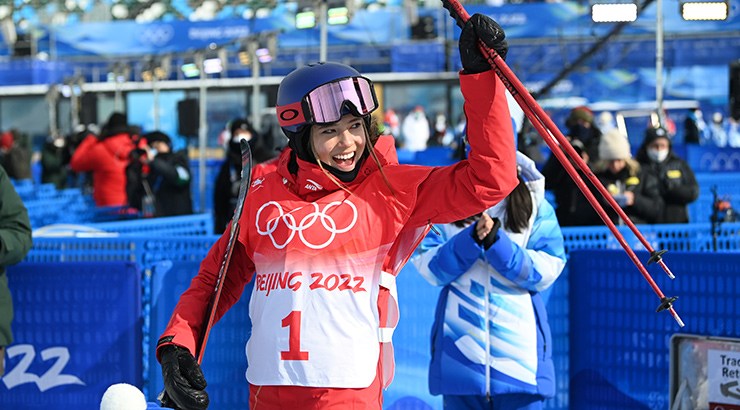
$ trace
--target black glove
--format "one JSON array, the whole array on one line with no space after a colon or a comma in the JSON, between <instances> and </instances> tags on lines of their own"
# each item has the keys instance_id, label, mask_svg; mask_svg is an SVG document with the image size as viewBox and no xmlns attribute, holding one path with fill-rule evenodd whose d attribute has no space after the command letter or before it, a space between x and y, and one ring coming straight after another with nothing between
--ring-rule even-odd
<instances>
[{"instance_id":1,"label":"black glove","mask_svg":"<svg viewBox=\"0 0 740 410\"><path fill-rule=\"evenodd\" d=\"M494 224L491 230L481 241L475 233L476 229L473 229L473 238L478 244L483 246L486 251L496 242L497 238L497 233L501 225L501 221L497 218L493 218L493 222ZM477 223L480 223L480 219L476 224L477 229Z\"/></svg>"},{"instance_id":2,"label":"black glove","mask_svg":"<svg viewBox=\"0 0 740 410\"><path fill-rule=\"evenodd\" d=\"M162 406L183 410L196 410L207 409L209 402L208 394L204 391L207 384L199 365L193 356L187 349L174 345L166 345L158 348L165 389L161 402Z\"/></svg>"},{"instance_id":3,"label":"black glove","mask_svg":"<svg viewBox=\"0 0 740 410\"><path fill-rule=\"evenodd\" d=\"M459 47L462 65L465 73L474 74L490 70L492 68L478 47L478 39L480 39L490 48L494 50L505 60L508 50L508 45L505 39L505 33L501 26L488 16L477 13L470 17L463 28L459 40Z\"/></svg>"}]
</instances>

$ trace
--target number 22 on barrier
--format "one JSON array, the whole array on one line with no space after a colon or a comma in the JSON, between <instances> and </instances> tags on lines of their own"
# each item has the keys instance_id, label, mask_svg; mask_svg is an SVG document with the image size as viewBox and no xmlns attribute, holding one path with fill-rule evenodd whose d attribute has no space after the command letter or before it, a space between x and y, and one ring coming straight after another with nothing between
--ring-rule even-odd
<instances>
[{"instance_id":1,"label":"number 22 on barrier","mask_svg":"<svg viewBox=\"0 0 740 410\"><path fill-rule=\"evenodd\" d=\"M71 358L67 347L52 347L44 349L40 353L42 360L46 361L52 359L57 359L49 369L40 376L28 372L36 353L33 345L25 344L9 346L6 351L9 358L21 355L22 357L16 366L9 371L2 379L8 390L20 385L28 383L35 383L41 392L43 392L54 387L70 384L77 385L85 385L85 383L75 376L61 373Z\"/></svg>"},{"instance_id":2,"label":"number 22 on barrier","mask_svg":"<svg viewBox=\"0 0 740 410\"><path fill-rule=\"evenodd\" d=\"M308 360L309 356L309 352L300 350L301 328L301 311L291 311L286 317L282 319L282 327L289 327L289 351L280 351L282 360Z\"/></svg>"}]
</instances>

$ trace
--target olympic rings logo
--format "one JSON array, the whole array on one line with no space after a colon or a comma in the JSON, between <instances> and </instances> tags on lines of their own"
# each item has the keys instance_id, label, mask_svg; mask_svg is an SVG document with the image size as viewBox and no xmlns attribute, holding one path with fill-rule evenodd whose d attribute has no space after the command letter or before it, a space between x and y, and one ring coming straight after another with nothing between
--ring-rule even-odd
<instances>
[{"instance_id":1,"label":"olympic rings logo","mask_svg":"<svg viewBox=\"0 0 740 410\"><path fill-rule=\"evenodd\" d=\"M344 233L350 230L357 223L358 213L356 206L349 200L344 201L336 201L329 203L321 209L317 203L312 203L314 210L306 215L297 222L296 218L292 213L302 208L296 209L286 213L278 202L270 201L264 204L257 210L255 223L258 233L262 236L268 236L277 249L283 249L288 245L297 234L302 243L309 248L318 250L325 248L332 243L337 234ZM332 217L326 213L332 208L343 205L346 204L352 209L352 220L346 227L338 228L336 223ZM316 245L305 238L304 231L314 226L317 221L320 221L321 225L330 235L328 239L324 242ZM283 243L278 243L273 233L278 229L281 220L291 232ZM270 207L275 207L278 212L278 216L267 221L263 229L260 225L260 217L263 211Z\"/></svg>"},{"instance_id":2,"label":"olympic rings logo","mask_svg":"<svg viewBox=\"0 0 740 410\"><path fill-rule=\"evenodd\" d=\"M174 36L174 29L171 25L165 24L160 25L152 25L145 28L139 35L140 40L144 43L154 46L165 46Z\"/></svg>"}]
</instances>

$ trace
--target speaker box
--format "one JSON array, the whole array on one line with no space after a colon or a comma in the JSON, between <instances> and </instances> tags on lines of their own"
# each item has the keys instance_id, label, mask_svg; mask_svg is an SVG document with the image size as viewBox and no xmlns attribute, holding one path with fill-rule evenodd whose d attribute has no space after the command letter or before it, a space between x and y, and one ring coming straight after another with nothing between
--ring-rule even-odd
<instances>
[{"instance_id":1,"label":"speaker box","mask_svg":"<svg viewBox=\"0 0 740 410\"><path fill-rule=\"evenodd\" d=\"M431 16L420 16L418 22L411 27L411 38L418 40L435 39L437 36L437 32L434 18Z\"/></svg>"},{"instance_id":2,"label":"speaker box","mask_svg":"<svg viewBox=\"0 0 740 410\"><path fill-rule=\"evenodd\" d=\"M730 63L729 86L729 114L736 120L740 120L740 60Z\"/></svg>"},{"instance_id":3,"label":"speaker box","mask_svg":"<svg viewBox=\"0 0 740 410\"><path fill-rule=\"evenodd\" d=\"M178 114L178 134L188 137L194 137L198 136L199 126L199 103L197 99L186 99L178 102L177 106Z\"/></svg>"},{"instance_id":4,"label":"speaker box","mask_svg":"<svg viewBox=\"0 0 740 410\"><path fill-rule=\"evenodd\" d=\"M84 125L94 124L98 124L98 117L97 113L98 109L98 101L97 94L91 93L86 93L82 95L81 101L81 105L79 117L80 123Z\"/></svg>"}]
</instances>

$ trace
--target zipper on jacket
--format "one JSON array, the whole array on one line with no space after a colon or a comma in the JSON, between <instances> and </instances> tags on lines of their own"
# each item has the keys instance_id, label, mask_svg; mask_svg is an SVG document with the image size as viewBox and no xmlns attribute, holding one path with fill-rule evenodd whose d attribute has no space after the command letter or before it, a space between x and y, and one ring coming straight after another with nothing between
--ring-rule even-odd
<instances>
[{"instance_id":1,"label":"zipper on jacket","mask_svg":"<svg viewBox=\"0 0 740 410\"><path fill-rule=\"evenodd\" d=\"M533 311L535 316L535 320L538 331L542 337L543 343L543 353L542 360L546 360L545 359L547 355L547 341L545 333L543 329L542 328L542 324L539 317L539 312L535 309L533 304Z\"/></svg>"}]
</instances>

